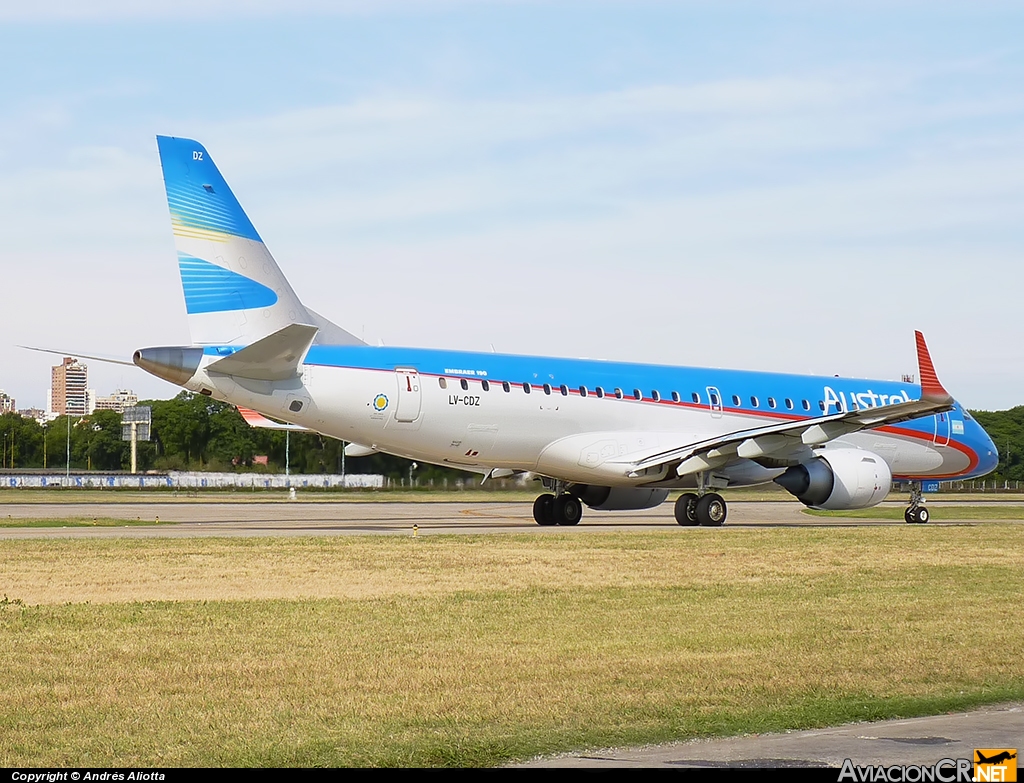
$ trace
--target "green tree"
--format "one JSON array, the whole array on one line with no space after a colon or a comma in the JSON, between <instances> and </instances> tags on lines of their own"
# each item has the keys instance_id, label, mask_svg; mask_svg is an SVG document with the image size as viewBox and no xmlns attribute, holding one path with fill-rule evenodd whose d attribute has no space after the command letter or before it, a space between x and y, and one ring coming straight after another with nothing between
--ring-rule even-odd
<instances>
[{"instance_id":1,"label":"green tree","mask_svg":"<svg viewBox=\"0 0 1024 783\"><path fill-rule=\"evenodd\" d=\"M1018 406L1004 411L972 411L971 413L992 438L999 452L999 465L991 477L999 481L1024 481L1024 406Z\"/></svg>"},{"instance_id":2,"label":"green tree","mask_svg":"<svg viewBox=\"0 0 1024 783\"><path fill-rule=\"evenodd\" d=\"M2 444L0 451L0 468L25 468L40 467L43 438L43 429L34 419L24 418L15 413L7 413L0 416L0 440Z\"/></svg>"}]
</instances>

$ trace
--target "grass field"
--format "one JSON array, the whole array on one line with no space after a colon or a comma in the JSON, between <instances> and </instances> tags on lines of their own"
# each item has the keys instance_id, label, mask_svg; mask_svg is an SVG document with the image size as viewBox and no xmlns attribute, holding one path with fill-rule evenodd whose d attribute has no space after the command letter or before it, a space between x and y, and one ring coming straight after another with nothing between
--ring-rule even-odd
<instances>
[{"instance_id":1,"label":"grass field","mask_svg":"<svg viewBox=\"0 0 1024 783\"><path fill-rule=\"evenodd\" d=\"M825 725L851 720L937 712L1024 697L1024 617L1018 609L1024 581L1024 528L997 524L966 527L744 530L496 536L369 537L304 539L6 540L0 548L0 765L485 765L570 749Z\"/></svg>"},{"instance_id":2,"label":"grass field","mask_svg":"<svg viewBox=\"0 0 1024 783\"><path fill-rule=\"evenodd\" d=\"M68 527L109 527L146 526L160 524L154 520L131 520L103 517L71 518L33 518L29 519L23 518L0 517L0 528L14 528L29 527L33 528Z\"/></svg>"}]
</instances>

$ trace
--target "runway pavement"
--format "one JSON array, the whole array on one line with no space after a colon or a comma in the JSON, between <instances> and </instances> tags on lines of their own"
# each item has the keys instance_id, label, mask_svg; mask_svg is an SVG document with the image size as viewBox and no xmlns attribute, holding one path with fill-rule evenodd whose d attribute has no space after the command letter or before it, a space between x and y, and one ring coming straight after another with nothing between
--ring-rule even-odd
<instances>
[{"instance_id":1,"label":"runway pavement","mask_svg":"<svg viewBox=\"0 0 1024 783\"><path fill-rule=\"evenodd\" d=\"M538 526L533 520L531 502L244 502L197 501L193 502L98 503L5 503L0 506L0 519L73 519L110 518L163 523L145 526L17 528L0 526L0 538L268 536L399 534L408 535L416 524L420 535L519 532L558 534L567 528ZM728 527L761 526L846 527L905 524L901 521L812 517L802 513L803 506L795 501L730 502ZM580 525L573 531L680 529L674 520L670 503L657 508L634 512L603 512L587 510ZM936 505L932 524L972 524L961 519L943 523L940 509Z\"/></svg>"},{"instance_id":2,"label":"runway pavement","mask_svg":"<svg viewBox=\"0 0 1024 783\"><path fill-rule=\"evenodd\" d=\"M841 768L846 758L856 765L933 765L944 759L973 759L974 748L1020 748L1024 741L1024 703L1015 703L960 713L911 719L849 724L834 728L675 743L652 747L628 749L612 749L537 759L517 766L524 767L594 768L611 767L656 767L669 768L692 767L797 767L824 766Z\"/></svg>"}]
</instances>

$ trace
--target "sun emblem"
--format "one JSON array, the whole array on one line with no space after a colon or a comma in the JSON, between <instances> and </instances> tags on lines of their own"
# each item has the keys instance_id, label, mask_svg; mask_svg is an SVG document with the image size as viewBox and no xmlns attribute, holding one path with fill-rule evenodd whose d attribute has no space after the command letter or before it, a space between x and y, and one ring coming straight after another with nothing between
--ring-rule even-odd
<instances>
[{"instance_id":1,"label":"sun emblem","mask_svg":"<svg viewBox=\"0 0 1024 783\"><path fill-rule=\"evenodd\" d=\"M388 399L386 395L382 394L378 394L373 401L373 406L375 410L379 412L383 412L387 408L388 404Z\"/></svg>"}]
</instances>

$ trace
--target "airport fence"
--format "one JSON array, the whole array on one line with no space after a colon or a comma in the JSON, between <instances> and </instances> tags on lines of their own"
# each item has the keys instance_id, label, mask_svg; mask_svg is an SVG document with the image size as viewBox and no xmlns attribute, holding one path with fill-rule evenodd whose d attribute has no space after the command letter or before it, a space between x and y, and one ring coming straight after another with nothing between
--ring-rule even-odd
<instances>
[{"instance_id":1,"label":"airport fence","mask_svg":"<svg viewBox=\"0 0 1024 783\"><path fill-rule=\"evenodd\" d=\"M236 489L267 489L306 488L327 489L346 488L379 489L384 488L384 476L377 474L281 474L182 472L173 471L165 474L101 474L93 473L0 475L0 488L50 488L191 489L213 488Z\"/></svg>"}]
</instances>

